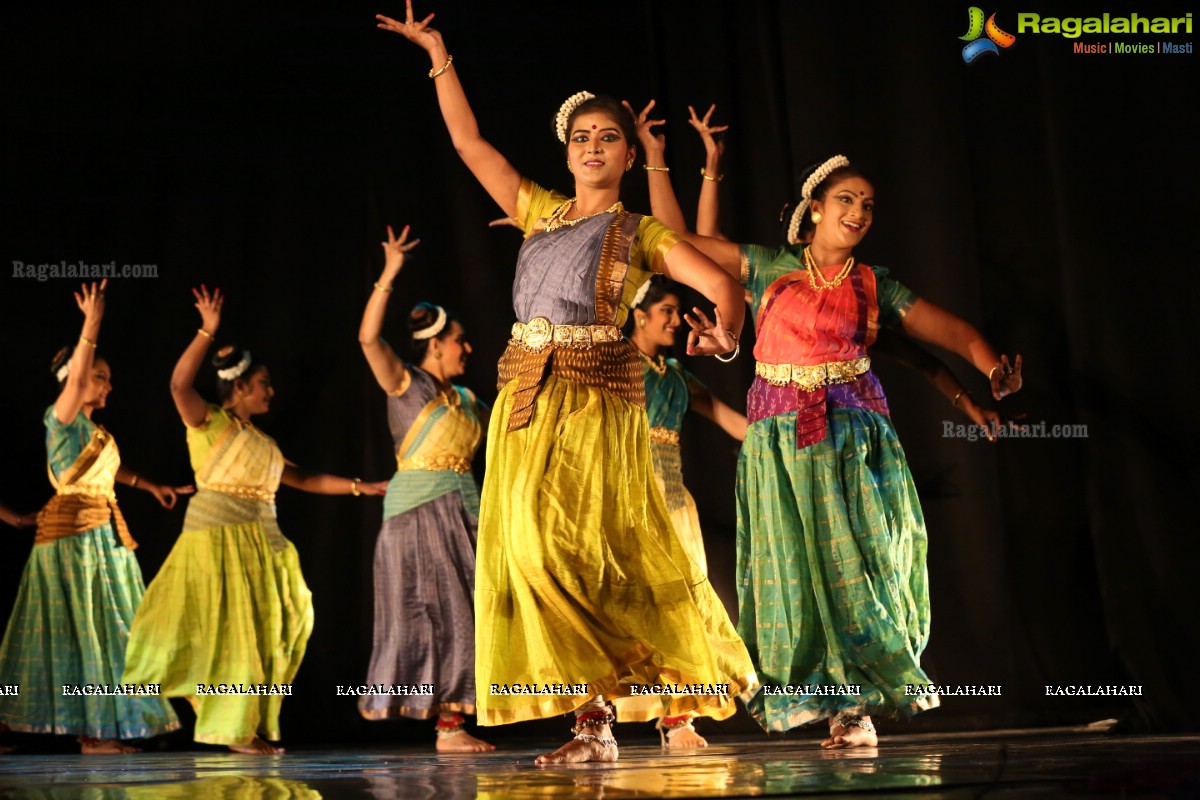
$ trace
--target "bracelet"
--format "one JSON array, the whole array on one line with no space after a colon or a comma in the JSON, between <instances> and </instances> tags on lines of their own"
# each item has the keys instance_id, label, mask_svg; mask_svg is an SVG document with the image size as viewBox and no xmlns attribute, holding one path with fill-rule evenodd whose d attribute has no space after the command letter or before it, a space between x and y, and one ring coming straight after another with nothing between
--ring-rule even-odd
<instances>
[{"instance_id":1,"label":"bracelet","mask_svg":"<svg viewBox=\"0 0 1200 800\"><path fill-rule=\"evenodd\" d=\"M700 173L704 179L709 181L720 182L725 177L723 173L715 177L709 175L704 167L700 168Z\"/></svg>"},{"instance_id":2,"label":"bracelet","mask_svg":"<svg viewBox=\"0 0 1200 800\"><path fill-rule=\"evenodd\" d=\"M386 293L390 293L394 290L392 286L383 286L378 282L374 282L374 288L379 291Z\"/></svg>"},{"instance_id":3,"label":"bracelet","mask_svg":"<svg viewBox=\"0 0 1200 800\"><path fill-rule=\"evenodd\" d=\"M740 352L740 343L735 341L735 347L731 354L728 354L728 358L722 357L722 355L714 355L715 358L723 363L729 363L736 359ZM733 333L732 331L727 331L732 337Z\"/></svg>"},{"instance_id":4,"label":"bracelet","mask_svg":"<svg viewBox=\"0 0 1200 800\"><path fill-rule=\"evenodd\" d=\"M97 346L95 342L81 335L78 340L94 349L96 349Z\"/></svg>"},{"instance_id":5,"label":"bracelet","mask_svg":"<svg viewBox=\"0 0 1200 800\"><path fill-rule=\"evenodd\" d=\"M453 56L448 54L448 58L445 64L439 69L435 71L431 69L428 74L431 79L438 77L450 67L453 61Z\"/></svg>"},{"instance_id":6,"label":"bracelet","mask_svg":"<svg viewBox=\"0 0 1200 800\"><path fill-rule=\"evenodd\" d=\"M993 373L998 369L1003 372L1003 363L997 363L988 373L989 382L993 380Z\"/></svg>"},{"instance_id":7,"label":"bracelet","mask_svg":"<svg viewBox=\"0 0 1200 800\"><path fill-rule=\"evenodd\" d=\"M137 485L139 479L138 475L134 474L133 475L129 484L130 488L135 488Z\"/></svg>"},{"instance_id":8,"label":"bracelet","mask_svg":"<svg viewBox=\"0 0 1200 800\"><path fill-rule=\"evenodd\" d=\"M214 336L210 333L206 331L202 328L198 328L197 331L198 334L202 335L210 340L214 340Z\"/></svg>"},{"instance_id":9,"label":"bracelet","mask_svg":"<svg viewBox=\"0 0 1200 800\"><path fill-rule=\"evenodd\" d=\"M952 401L952 406L957 407L960 398L965 394L969 397L971 396L971 393L965 389L961 389L955 396Z\"/></svg>"},{"instance_id":10,"label":"bracelet","mask_svg":"<svg viewBox=\"0 0 1200 800\"><path fill-rule=\"evenodd\" d=\"M647 164L642 166L644 170L649 171L668 173L671 171L669 167L652 166Z\"/></svg>"},{"instance_id":11,"label":"bracelet","mask_svg":"<svg viewBox=\"0 0 1200 800\"><path fill-rule=\"evenodd\" d=\"M358 483L362 480L359 478L355 478L351 480L351 494L356 497L362 495L358 487Z\"/></svg>"}]
</instances>

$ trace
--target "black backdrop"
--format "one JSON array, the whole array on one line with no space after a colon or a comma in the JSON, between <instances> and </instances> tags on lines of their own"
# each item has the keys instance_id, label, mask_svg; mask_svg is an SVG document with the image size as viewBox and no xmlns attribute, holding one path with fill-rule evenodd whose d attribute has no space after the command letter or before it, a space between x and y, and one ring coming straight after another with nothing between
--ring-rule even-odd
<instances>
[{"instance_id":1,"label":"black backdrop","mask_svg":"<svg viewBox=\"0 0 1200 800\"><path fill-rule=\"evenodd\" d=\"M441 3L433 7L485 134L527 176L571 190L550 121L561 99L583 87L642 103L653 96L668 119L668 162L689 218L698 189L702 147L686 123L686 104L718 103L718 120L731 122L722 195L724 230L737 241L779 242L778 209L797 194L796 174L805 164L842 151L877 176L878 218L859 256L884 265L921 295L975 322L999 349L1025 355L1026 389L1003 406L1033 422L1087 424L1087 438L980 443L942 437L943 421L967 422L914 373L879 363L929 523L934 632L925 662L939 682L1002 684L1003 697L951 700L907 729L1066 724L1118 715L1133 727L1185 728L1200 712L1188 667L1200 662L1194 616L1195 526L1188 508L1198 489L1186 348L1197 293L1184 236L1195 228L1197 160L1184 117L1196 105L1195 55L1078 55L1062 36L1021 34L1013 48L965 66L960 56L965 4L656 3L633 0L616 6ZM298 464L348 475L387 478L392 460L383 403L355 343L357 320L379 266L383 226L409 223L423 243L398 282L388 328L419 298L446 304L463 314L475 352L465 382L489 399L511 315L508 297L518 234L484 225L500 213L457 159L441 123L422 51L373 27L374 12L403 15L403 6L347 3L269 8L192 6L98 7L74 15L26 4L4 11L4 268L0 287L0 414L7 422L1 499L26 511L47 499L41 414L54 395L47 369L52 353L79 333L71 281L12 278L9 261L156 264L159 277L114 281L100 343L115 372L110 407L97 416L118 438L126 464L160 481L191 482L182 428L166 392L169 370L198 323L188 289L202 281L229 294L220 340L243 342L270 365L279 396L262 425ZM427 723L366 723L333 686L362 681L372 640L372 553L382 505L375 499L307 496L284 488L278 505L282 528L298 546L316 603L316 629L282 722L288 742L427 737ZM734 445L707 421L690 421L685 432L685 472L704 523L713 579L733 613ZM121 491L147 582L161 565L180 527L183 511L162 512L145 493ZM998 23L1016 33L1015 12L1169 14L1185 5L1034 3L999 12ZM689 365L731 404L742 406L753 363L746 356L730 367L697 360ZM0 541L0 613L8 614L32 537L10 531ZM1047 698L1045 684L1139 683L1140 700ZM644 174L635 169L623 194L629 207L648 211ZM986 397L985 380L952 355L942 354L978 397ZM753 730L743 713L724 730Z\"/></svg>"}]
</instances>

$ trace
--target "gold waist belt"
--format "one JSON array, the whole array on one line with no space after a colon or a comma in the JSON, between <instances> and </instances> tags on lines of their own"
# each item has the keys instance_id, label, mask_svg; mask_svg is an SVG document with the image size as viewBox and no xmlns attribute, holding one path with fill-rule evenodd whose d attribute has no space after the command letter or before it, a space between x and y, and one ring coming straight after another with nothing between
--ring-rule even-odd
<instances>
[{"instance_id":1,"label":"gold waist belt","mask_svg":"<svg viewBox=\"0 0 1200 800\"><path fill-rule=\"evenodd\" d=\"M833 362L809 366L804 366L789 364L769 364L758 362L755 367L756 374L772 385L783 386L794 384L804 391L811 392L822 386L835 384L852 382L870 369L871 360L867 355L853 360Z\"/></svg>"},{"instance_id":2,"label":"gold waist belt","mask_svg":"<svg viewBox=\"0 0 1200 800\"><path fill-rule=\"evenodd\" d=\"M96 498L107 501L116 499L113 484L107 484L92 485L84 484L66 484L57 487L57 493L61 495L70 495Z\"/></svg>"},{"instance_id":3,"label":"gold waist belt","mask_svg":"<svg viewBox=\"0 0 1200 800\"><path fill-rule=\"evenodd\" d=\"M116 502L115 495L82 491L86 487L60 486L57 493L39 513L35 544L44 544L88 531L111 521L123 545L130 549L135 549L137 544L130 535L125 521Z\"/></svg>"},{"instance_id":4,"label":"gold waist belt","mask_svg":"<svg viewBox=\"0 0 1200 800\"><path fill-rule=\"evenodd\" d=\"M678 447L680 444L680 436L679 432L665 427L651 427L649 433L649 439L651 443L671 445Z\"/></svg>"},{"instance_id":5,"label":"gold waist belt","mask_svg":"<svg viewBox=\"0 0 1200 800\"><path fill-rule=\"evenodd\" d=\"M596 344L619 341L621 337L620 329L612 325L582 325L556 324L543 317L535 317L527 323L515 322L512 327L510 343L519 346L528 352L539 353L547 347L578 349L588 349Z\"/></svg>"},{"instance_id":6,"label":"gold waist belt","mask_svg":"<svg viewBox=\"0 0 1200 800\"><path fill-rule=\"evenodd\" d=\"M203 490L214 491L238 497L257 500L273 504L275 500L275 493L265 489L234 484L214 483L202 483L197 480L197 488Z\"/></svg>"},{"instance_id":7,"label":"gold waist belt","mask_svg":"<svg viewBox=\"0 0 1200 800\"><path fill-rule=\"evenodd\" d=\"M430 456L420 456L398 459L397 464L397 471L421 470L436 471L450 470L460 474L465 474L471 470L471 459L461 456L447 453Z\"/></svg>"}]
</instances>

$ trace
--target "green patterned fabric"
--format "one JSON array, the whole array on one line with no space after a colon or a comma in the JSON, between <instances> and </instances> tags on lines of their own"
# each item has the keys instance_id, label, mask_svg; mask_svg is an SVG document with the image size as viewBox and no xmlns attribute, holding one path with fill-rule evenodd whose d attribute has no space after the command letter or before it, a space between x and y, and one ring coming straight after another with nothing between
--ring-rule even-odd
<instances>
[{"instance_id":1,"label":"green patterned fabric","mask_svg":"<svg viewBox=\"0 0 1200 800\"><path fill-rule=\"evenodd\" d=\"M180 727L168 702L162 697L63 693L63 686L117 686L121 680L130 627L145 588L135 553L121 543L109 523L76 535L34 546L23 571L15 603L0 649L0 684L19 685L19 695L0 695L0 719L17 732L68 734L106 739L131 739L155 736ZM95 426L82 413L66 426L58 421L50 407L45 414L47 457L56 478L76 460L90 439Z\"/></svg>"},{"instance_id":2,"label":"green patterned fabric","mask_svg":"<svg viewBox=\"0 0 1200 800\"><path fill-rule=\"evenodd\" d=\"M931 683L920 667L920 656L928 641L930 620L926 557L927 538L920 506L902 449L888 417L857 407L830 410L826 439L804 449L796 449L795 412L769 417L751 424L738 462L738 517L739 633L748 646L764 687L747 706L752 716L768 731L782 731L844 711L909 715L938 705L937 697L905 696L905 685ZM861 696L771 693L773 687L861 685Z\"/></svg>"}]
</instances>

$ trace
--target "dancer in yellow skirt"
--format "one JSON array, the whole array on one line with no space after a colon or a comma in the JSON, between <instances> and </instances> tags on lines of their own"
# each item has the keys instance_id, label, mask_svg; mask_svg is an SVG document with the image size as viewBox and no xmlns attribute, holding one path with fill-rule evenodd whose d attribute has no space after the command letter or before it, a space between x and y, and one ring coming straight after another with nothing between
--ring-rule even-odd
<instances>
[{"instance_id":1,"label":"dancer in yellow skirt","mask_svg":"<svg viewBox=\"0 0 1200 800\"><path fill-rule=\"evenodd\" d=\"M280 739L279 712L299 668L313 624L313 607L294 545L283 536L276 521L274 498L280 483L318 494L383 495L387 484L305 472L285 460L275 441L250 423L251 416L267 412L274 393L266 366L253 360L250 352L231 346L220 349L215 360L221 405L207 404L194 388L195 378L219 326L223 297L202 287L195 293L202 324L175 367L171 380L172 396L184 424L198 491L189 504L180 537L149 588L135 618L126 657L125 683L161 683L163 695L187 698L196 712L195 741L226 745L236 753L276 754L284 751L264 741Z\"/></svg>"},{"instance_id":2,"label":"dancer in yellow skirt","mask_svg":"<svg viewBox=\"0 0 1200 800\"><path fill-rule=\"evenodd\" d=\"M481 135L440 33L414 20L410 1L406 22L379 17L381 28L399 33L427 51L442 113L458 153L491 196L525 231L513 292L517 322L499 368L501 389L490 423L480 523L476 586L476 655L477 711L481 724L494 725L576 712L576 738L537 763L616 760L617 751L605 698L661 690L661 704L643 719L702 709L711 716L728 717L735 712L734 698L758 684L753 667L716 594L675 533L652 475L640 359L619 331L634 292L656 270L694 288L717 305L716 325L695 317L688 349L700 355L734 353L744 312L740 289L732 279L654 219L626 212L618 200L621 179L636 157L633 117L617 102L580 93L561 107L556 124L577 194L571 199L526 180Z\"/></svg>"}]
</instances>

